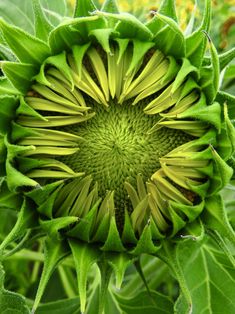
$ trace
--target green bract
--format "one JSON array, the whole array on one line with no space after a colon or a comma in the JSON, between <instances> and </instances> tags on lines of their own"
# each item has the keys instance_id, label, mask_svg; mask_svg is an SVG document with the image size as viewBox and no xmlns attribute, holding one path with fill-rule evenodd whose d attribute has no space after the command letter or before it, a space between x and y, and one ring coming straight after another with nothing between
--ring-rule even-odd
<instances>
[{"instance_id":1,"label":"green bract","mask_svg":"<svg viewBox=\"0 0 235 314\"><path fill-rule=\"evenodd\" d=\"M7 44L18 60L14 62L2 61L2 70L5 75L0 82L1 101L0 110L0 135L2 195L9 195L7 205L13 208L21 206L18 223L1 245L2 250L12 241L24 235L28 228L47 235L45 247L45 265L35 303L34 311L38 305L46 284L56 265L72 251L77 271L82 313L85 309L86 300L85 295L87 274L91 265L97 263L107 276L112 268L115 272L120 287L125 269L131 259L136 259L143 253L158 255L164 259L164 249L177 238L194 235L194 226L200 225L201 218L205 226L214 229L213 218L215 214L209 204L218 202L218 192L230 181L233 171L230 166L235 144L235 134L229 116L233 111L233 104L228 108L226 100L230 96L219 92L220 71L233 59L234 52L219 57L208 35L211 9L210 0L206 1L205 13L201 26L189 35L185 36L178 27L173 1L164 0L158 13L148 23L143 24L130 14L119 13L115 1L107 0L99 12L90 0L78 1L73 19L67 19L54 29L46 19L38 1L34 0L35 37L1 20L0 29ZM233 230L225 235L234 241ZM101 291L100 297L101 311L103 302ZM204 58L206 50L210 53Z\"/></svg>"}]
</instances>

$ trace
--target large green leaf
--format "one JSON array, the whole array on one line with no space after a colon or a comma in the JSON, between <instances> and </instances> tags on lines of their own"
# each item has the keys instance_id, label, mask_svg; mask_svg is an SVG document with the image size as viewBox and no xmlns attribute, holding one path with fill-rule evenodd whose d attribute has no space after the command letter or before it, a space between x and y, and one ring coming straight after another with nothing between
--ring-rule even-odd
<instances>
[{"instance_id":1,"label":"large green leaf","mask_svg":"<svg viewBox=\"0 0 235 314\"><path fill-rule=\"evenodd\" d=\"M73 298L71 299L61 300L54 302L50 302L43 304L39 306L36 313L39 314L49 314L47 313L54 314L62 314L60 313L67 314L79 314L80 312L80 302L79 298Z\"/></svg>"},{"instance_id":2,"label":"large green leaf","mask_svg":"<svg viewBox=\"0 0 235 314\"><path fill-rule=\"evenodd\" d=\"M185 277L192 296L193 305L192 310L192 314L201 314L222 313L231 314L235 312L235 272L234 268L228 259L226 259L223 253L216 251L211 247L207 245L203 245L199 249L197 243L191 243L190 248L187 246L181 246L178 251L179 259L183 266ZM182 307L184 303L184 300L181 295L175 306L176 313L183 314Z\"/></svg>"},{"instance_id":3,"label":"large green leaf","mask_svg":"<svg viewBox=\"0 0 235 314\"><path fill-rule=\"evenodd\" d=\"M175 264L178 263L178 271L180 268L180 274L175 274L178 279L182 276L185 285L188 295L191 299L191 303L189 308L189 300L186 301L185 294L182 293L175 304L175 314L188 314L190 310L190 314L217 314L222 313L231 314L235 313L235 271L233 266L229 259L226 258L224 254L216 249L209 243L207 238L203 242L187 239L178 243L170 248L167 253L169 260L169 266L173 269Z\"/></svg>"},{"instance_id":4,"label":"large green leaf","mask_svg":"<svg viewBox=\"0 0 235 314\"><path fill-rule=\"evenodd\" d=\"M39 304L45 290L47 284L51 276L55 269L58 265L69 253L68 249L65 242L59 241L55 239L51 238L47 238L45 242L44 253L45 258L44 263L43 271L40 280L32 311L34 314Z\"/></svg>"},{"instance_id":5,"label":"large green leaf","mask_svg":"<svg viewBox=\"0 0 235 314\"><path fill-rule=\"evenodd\" d=\"M91 12L95 11L96 9L96 8L92 0L77 0L76 3L74 15L74 17L82 17L89 16Z\"/></svg>"},{"instance_id":6,"label":"large green leaf","mask_svg":"<svg viewBox=\"0 0 235 314\"><path fill-rule=\"evenodd\" d=\"M16 293L8 291L4 289L4 271L2 265L0 265L0 313L19 314L28 314L30 313L29 309L26 304L25 299L24 297Z\"/></svg>"},{"instance_id":7,"label":"large green leaf","mask_svg":"<svg viewBox=\"0 0 235 314\"><path fill-rule=\"evenodd\" d=\"M173 303L165 295L158 293L154 291L151 291L151 297L147 291L141 291L141 292L136 295L136 296L132 298L120 296L121 295L116 295L116 297L119 303L119 307L125 312L123 313L134 314L143 314L141 313L148 314L169 314L173 313Z\"/></svg>"},{"instance_id":8,"label":"large green leaf","mask_svg":"<svg viewBox=\"0 0 235 314\"><path fill-rule=\"evenodd\" d=\"M32 1L26 0L12 0L10 1L0 1L0 16L6 21L19 27L32 34L34 34L34 15L33 10ZM65 0L40 0L45 13L50 22L55 26L60 22L61 18L67 15L67 5Z\"/></svg>"},{"instance_id":9,"label":"large green leaf","mask_svg":"<svg viewBox=\"0 0 235 314\"><path fill-rule=\"evenodd\" d=\"M0 248L1 253L6 247L14 241L25 235L26 231L31 228L37 226L37 214L36 212L32 210L31 203L26 200L23 201L16 223L12 229L4 239L5 240L1 243Z\"/></svg>"}]
</instances>

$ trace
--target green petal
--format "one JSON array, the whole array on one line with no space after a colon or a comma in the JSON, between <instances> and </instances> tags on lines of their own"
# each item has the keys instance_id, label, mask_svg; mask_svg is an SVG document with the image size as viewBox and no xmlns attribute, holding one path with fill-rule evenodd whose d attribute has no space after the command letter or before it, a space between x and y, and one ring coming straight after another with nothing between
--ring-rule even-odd
<instances>
[{"instance_id":1,"label":"green petal","mask_svg":"<svg viewBox=\"0 0 235 314\"><path fill-rule=\"evenodd\" d=\"M125 249L120 238L119 234L116 224L114 215L111 219L110 225L107 238L104 245L103 245L101 249L105 251L110 251L121 252L125 251Z\"/></svg>"},{"instance_id":2,"label":"green petal","mask_svg":"<svg viewBox=\"0 0 235 314\"><path fill-rule=\"evenodd\" d=\"M55 200L58 195L58 194L62 187L62 185L60 185L56 190L52 192L48 198L42 203L40 203L37 209L38 212L44 216L42 217L47 217L51 219L53 218L53 212ZM53 235L53 231L57 232L57 229L55 228L56 224L55 223L52 227L51 225L49 230L48 228L48 232L50 231ZM47 225L46 228L48 227ZM54 231L53 229L54 227Z\"/></svg>"},{"instance_id":3,"label":"green petal","mask_svg":"<svg viewBox=\"0 0 235 314\"><path fill-rule=\"evenodd\" d=\"M119 14L109 13L98 11L97 14L106 18L111 20L115 21L116 23L115 31L119 32L120 34L120 38L130 38L137 39L145 41L149 40L152 38L152 34L148 28L137 19L137 18L130 14L126 13Z\"/></svg>"},{"instance_id":4,"label":"green petal","mask_svg":"<svg viewBox=\"0 0 235 314\"><path fill-rule=\"evenodd\" d=\"M76 0L75 10L74 13L74 17L84 17L88 16L94 11L97 9L95 5L92 0Z\"/></svg>"},{"instance_id":5,"label":"green petal","mask_svg":"<svg viewBox=\"0 0 235 314\"><path fill-rule=\"evenodd\" d=\"M211 147L211 149L214 159L214 174L210 181L211 181L210 189L209 191L210 195L214 195L220 191L225 185L229 183L230 180L233 173L233 172L232 168L228 166L228 165L219 155L216 151L216 150Z\"/></svg>"},{"instance_id":6,"label":"green petal","mask_svg":"<svg viewBox=\"0 0 235 314\"><path fill-rule=\"evenodd\" d=\"M211 105L209 106L205 106L205 98L201 97L199 101L188 109L183 112L178 114L177 116L179 119L184 118L182 119L187 118L192 117L190 118L195 118L202 121L208 122L213 125L220 131L221 127L221 107L219 103L215 102Z\"/></svg>"},{"instance_id":7,"label":"green petal","mask_svg":"<svg viewBox=\"0 0 235 314\"><path fill-rule=\"evenodd\" d=\"M30 106L26 103L25 98L22 96L20 96L20 104L16 111L16 114L19 115L23 115L33 117L43 121L45 121L47 120Z\"/></svg>"},{"instance_id":8,"label":"green petal","mask_svg":"<svg viewBox=\"0 0 235 314\"><path fill-rule=\"evenodd\" d=\"M216 99L221 105L226 104L228 109L228 112L230 119L234 119L235 117L235 96L234 96L230 94L225 92L219 91L217 94Z\"/></svg>"},{"instance_id":9,"label":"green petal","mask_svg":"<svg viewBox=\"0 0 235 314\"><path fill-rule=\"evenodd\" d=\"M227 161L231 157L235 150L235 130L233 125L231 121L228 116L227 107L228 106L224 105L224 122L222 126L221 132L217 135L217 146L216 148L219 154L223 159Z\"/></svg>"},{"instance_id":10,"label":"green petal","mask_svg":"<svg viewBox=\"0 0 235 314\"><path fill-rule=\"evenodd\" d=\"M150 224L147 224L144 229L136 246L132 251L131 253L135 255L139 255L144 253L149 254L153 254L157 252L160 249L161 245L159 244L155 244L152 239L151 227Z\"/></svg>"},{"instance_id":11,"label":"green petal","mask_svg":"<svg viewBox=\"0 0 235 314\"><path fill-rule=\"evenodd\" d=\"M111 37L114 32L115 31L111 28L107 28L103 29L102 28L100 29L96 29L89 32L89 37L95 37L100 45L101 45L105 52L109 54L111 53L110 46L109 42Z\"/></svg>"},{"instance_id":12,"label":"green petal","mask_svg":"<svg viewBox=\"0 0 235 314\"><path fill-rule=\"evenodd\" d=\"M171 18L176 22L177 22L177 18L175 6L175 0L162 0L162 1L158 10L159 13L169 17Z\"/></svg>"},{"instance_id":13,"label":"green petal","mask_svg":"<svg viewBox=\"0 0 235 314\"><path fill-rule=\"evenodd\" d=\"M134 232L131 221L129 215L129 214L126 209L125 212L124 225L123 229L122 236L122 239L123 243L128 244L135 244L137 243L137 239Z\"/></svg>"},{"instance_id":14,"label":"green petal","mask_svg":"<svg viewBox=\"0 0 235 314\"><path fill-rule=\"evenodd\" d=\"M105 0L102 6L101 11L112 13L119 13L118 5L117 4L116 0Z\"/></svg>"},{"instance_id":15,"label":"green petal","mask_svg":"<svg viewBox=\"0 0 235 314\"><path fill-rule=\"evenodd\" d=\"M68 227L72 224L76 223L78 221L78 217L68 216L67 217L63 217L55 218L48 220L44 220L40 219L40 226L41 226L43 230L45 230L48 235L53 238L57 238L60 239L61 237L59 233L60 230Z\"/></svg>"},{"instance_id":16,"label":"green petal","mask_svg":"<svg viewBox=\"0 0 235 314\"><path fill-rule=\"evenodd\" d=\"M204 35L202 31L208 32L209 30L210 23L211 19L211 0L206 0L205 3L205 7L203 20L199 28L188 37L186 39L186 56L190 61L192 64L199 68L201 65L203 61L203 57L205 53L206 47L206 40Z\"/></svg>"},{"instance_id":17,"label":"green petal","mask_svg":"<svg viewBox=\"0 0 235 314\"><path fill-rule=\"evenodd\" d=\"M40 189L35 189L31 191L26 193L26 195L30 198L39 206L46 201L55 190L61 185L63 181L57 181L50 184L48 184L39 188Z\"/></svg>"},{"instance_id":18,"label":"green petal","mask_svg":"<svg viewBox=\"0 0 235 314\"><path fill-rule=\"evenodd\" d=\"M202 88L203 92L204 91L208 101L208 103L211 103L215 98L218 91L219 86L220 72L219 58L216 49L211 40L209 36L205 33L208 39L211 57L211 65L206 67L205 66L201 68L200 73L201 78L200 80L200 84Z\"/></svg>"},{"instance_id":19,"label":"green petal","mask_svg":"<svg viewBox=\"0 0 235 314\"><path fill-rule=\"evenodd\" d=\"M21 154L33 148L28 146L24 147L19 146L10 144L5 136L5 145L7 149L6 168L7 182L8 186L11 191L15 191L20 187L28 186L33 187L38 187L38 183L35 181L29 178L17 170L14 166L14 158L19 154Z\"/></svg>"},{"instance_id":20,"label":"green petal","mask_svg":"<svg viewBox=\"0 0 235 314\"><path fill-rule=\"evenodd\" d=\"M67 234L68 236L73 238L77 238L81 240L86 242L90 242L93 229L95 220L97 215L98 206L99 206L101 200L98 200L94 206L90 209L86 216L77 223L75 227L68 231Z\"/></svg>"},{"instance_id":21,"label":"green petal","mask_svg":"<svg viewBox=\"0 0 235 314\"><path fill-rule=\"evenodd\" d=\"M126 75L130 74L131 71L135 69L134 68L138 66L138 65L142 60L147 51L154 46L154 43L152 42L145 42L137 40L133 40L133 54L132 58L131 63L126 74Z\"/></svg>"},{"instance_id":22,"label":"green petal","mask_svg":"<svg viewBox=\"0 0 235 314\"><path fill-rule=\"evenodd\" d=\"M159 49L166 55L173 55L176 59L185 57L185 40L183 34L179 28L177 23L172 19L165 16L157 13L155 17L147 24L148 29L153 33L154 37L154 41ZM163 25L159 27L159 20Z\"/></svg>"},{"instance_id":23,"label":"green petal","mask_svg":"<svg viewBox=\"0 0 235 314\"><path fill-rule=\"evenodd\" d=\"M184 58L183 57L182 64L182 65L174 81L172 88L172 93L174 93L180 86L188 75L190 74L192 76L196 79L199 77L199 72L197 68L190 63L188 59Z\"/></svg>"},{"instance_id":24,"label":"green petal","mask_svg":"<svg viewBox=\"0 0 235 314\"><path fill-rule=\"evenodd\" d=\"M91 30L95 29L104 28L105 26L104 20L95 15L92 16L77 18L69 20L60 25L51 32L49 38L49 43L52 50L53 54L57 54L61 53L61 51L65 50L70 51L73 45L82 45L86 43L90 42L88 35Z\"/></svg>"},{"instance_id":25,"label":"green petal","mask_svg":"<svg viewBox=\"0 0 235 314\"><path fill-rule=\"evenodd\" d=\"M52 85L48 81L45 76L45 70L46 66L51 65L57 68L65 77L69 82L71 85L71 89L73 89L74 85L73 79L71 73L71 71L66 59L66 55L65 52L60 53L60 54L48 57L41 65L39 74L34 77L35 80L42 84L44 84L49 86Z\"/></svg>"}]
</instances>

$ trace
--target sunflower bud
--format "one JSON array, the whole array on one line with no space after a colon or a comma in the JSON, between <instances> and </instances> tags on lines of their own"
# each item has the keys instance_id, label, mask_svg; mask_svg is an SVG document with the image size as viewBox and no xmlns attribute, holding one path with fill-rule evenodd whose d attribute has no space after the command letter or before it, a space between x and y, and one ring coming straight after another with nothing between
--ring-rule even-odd
<instances>
[{"instance_id":1,"label":"sunflower bud","mask_svg":"<svg viewBox=\"0 0 235 314\"><path fill-rule=\"evenodd\" d=\"M2 141L4 156L5 181L9 190L25 199L23 206L26 217L28 203L37 214L38 223L50 239L57 239L61 254L54 262L55 264L71 250L76 260L77 271L81 271L81 252L87 252L89 266L102 260L104 252L116 252L118 258L125 256L131 259L143 253L154 254L161 248L161 241L174 237L188 224L196 220L205 209L207 198L217 194L231 178L232 170L227 163L233 153L234 143L234 131L229 119L226 104L217 102L220 69L218 55L207 33L210 19L210 5L208 0L202 26L188 37L184 37L173 16L167 16L171 9L158 12L147 24L143 24L132 15L116 12L116 6L105 5L101 11L93 10L91 1L79 1L74 19L69 19L49 32L45 41L29 35L1 20L0 25L4 38L19 62L3 62L2 67L5 77L0 83L2 94L1 112L3 112ZM85 291L88 267L79 282L82 312L85 308ZM45 284L48 270L44 270L34 308L38 306ZM203 65L203 59L207 43L210 51L210 65ZM68 252L61 249L61 242L69 242L70 248ZM53 245L47 243L47 253L53 251ZM121 269L123 274L127 264L123 263ZM106 257L109 262L116 265L112 258ZM86 8L87 17L82 17Z\"/></svg>"}]
</instances>

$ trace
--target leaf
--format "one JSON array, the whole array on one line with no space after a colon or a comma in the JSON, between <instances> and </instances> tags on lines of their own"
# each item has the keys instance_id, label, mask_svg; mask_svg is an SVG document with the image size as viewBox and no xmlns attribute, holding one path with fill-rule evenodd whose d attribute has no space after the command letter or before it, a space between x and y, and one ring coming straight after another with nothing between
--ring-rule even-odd
<instances>
[{"instance_id":1,"label":"leaf","mask_svg":"<svg viewBox=\"0 0 235 314\"><path fill-rule=\"evenodd\" d=\"M15 88L16 88L23 94L27 92L31 85L33 76L38 72L37 67L36 69L34 65L15 62L3 61L2 64L2 69L7 78L8 78Z\"/></svg>"},{"instance_id":2,"label":"leaf","mask_svg":"<svg viewBox=\"0 0 235 314\"><path fill-rule=\"evenodd\" d=\"M1 1L0 4L0 16L9 23L10 23L23 29L32 34L34 33L33 14L32 4L31 1L25 0L11 0L10 2L8 1Z\"/></svg>"},{"instance_id":3,"label":"leaf","mask_svg":"<svg viewBox=\"0 0 235 314\"><path fill-rule=\"evenodd\" d=\"M50 55L50 48L42 41L19 28L14 26L7 23L2 19L0 21L0 28L3 34L3 36L6 41L8 45L21 62L33 64L40 65L43 60Z\"/></svg>"},{"instance_id":4,"label":"leaf","mask_svg":"<svg viewBox=\"0 0 235 314\"><path fill-rule=\"evenodd\" d=\"M105 0L102 6L101 11L103 11L111 13L119 13L119 10L117 5L116 0Z\"/></svg>"},{"instance_id":5,"label":"leaf","mask_svg":"<svg viewBox=\"0 0 235 314\"><path fill-rule=\"evenodd\" d=\"M116 299L115 298L114 293L109 289L106 296L104 308L104 313L118 314L122 313L118 303ZM100 287L98 283L94 288L91 296L89 304L88 304L86 313L90 313L93 314L93 313L97 314L97 310L99 305L99 299Z\"/></svg>"},{"instance_id":6,"label":"leaf","mask_svg":"<svg viewBox=\"0 0 235 314\"><path fill-rule=\"evenodd\" d=\"M16 61L16 58L15 57L9 48L5 46L0 44L0 59L4 60L15 61Z\"/></svg>"},{"instance_id":7,"label":"leaf","mask_svg":"<svg viewBox=\"0 0 235 314\"><path fill-rule=\"evenodd\" d=\"M21 207L18 218L15 225L11 231L5 238L3 242L1 243L0 247L0 251L5 249L9 244L25 234L27 230L28 229L36 226L37 224L37 215L36 211L32 210L32 209L29 202L25 200L24 201Z\"/></svg>"},{"instance_id":8,"label":"leaf","mask_svg":"<svg viewBox=\"0 0 235 314\"><path fill-rule=\"evenodd\" d=\"M210 313L217 314L221 313L232 314L235 312L235 274L234 269L227 258L220 252L214 250L206 243L200 244L197 242L188 240L177 245L176 255L179 262L192 298L192 314L212 314ZM175 305L175 314L184 314L189 313L186 311L185 300L181 294Z\"/></svg>"},{"instance_id":9,"label":"leaf","mask_svg":"<svg viewBox=\"0 0 235 314\"><path fill-rule=\"evenodd\" d=\"M45 258L43 270L40 280L40 281L32 311L34 314L39 304L44 292L49 279L57 266L69 253L68 248L65 243L65 242L60 241L56 241L53 237L53 239L48 238L45 242L45 253L44 251Z\"/></svg>"},{"instance_id":10,"label":"leaf","mask_svg":"<svg viewBox=\"0 0 235 314\"><path fill-rule=\"evenodd\" d=\"M136 295L136 296L132 298L120 296L121 295L116 294L116 298L119 304L119 306L125 313L132 314L167 314L172 314L173 312L173 303L164 295L154 291L151 291L151 296L149 295L147 291L141 291L141 292Z\"/></svg>"},{"instance_id":11,"label":"leaf","mask_svg":"<svg viewBox=\"0 0 235 314\"><path fill-rule=\"evenodd\" d=\"M24 30L33 35L34 33L34 17L32 1L26 0L13 0L9 1L0 1L0 15L3 19L9 23L19 27ZM44 13L47 17L50 22L55 26L60 22L63 17L67 15L67 4L65 0L41 0L41 5L43 8Z\"/></svg>"},{"instance_id":12,"label":"leaf","mask_svg":"<svg viewBox=\"0 0 235 314\"><path fill-rule=\"evenodd\" d=\"M200 73L200 85L203 91L204 91L209 104L214 100L218 91L219 87L220 71L220 67L218 54L215 47L212 42L209 36L205 33L208 39L208 42L210 50L211 60L211 64L210 66L202 67Z\"/></svg>"},{"instance_id":13,"label":"leaf","mask_svg":"<svg viewBox=\"0 0 235 314\"><path fill-rule=\"evenodd\" d=\"M25 300L25 298L19 294L12 292L9 291L4 289L4 279L5 273L3 269L3 267L0 263L0 313L19 314L30 314L29 308L27 306Z\"/></svg>"},{"instance_id":14,"label":"leaf","mask_svg":"<svg viewBox=\"0 0 235 314\"><path fill-rule=\"evenodd\" d=\"M1 239L5 238L6 236L11 230L13 228L16 221L16 211L6 208L2 207L4 208L0 208L0 221L2 222L0 225L0 235Z\"/></svg>"},{"instance_id":15,"label":"leaf","mask_svg":"<svg viewBox=\"0 0 235 314\"><path fill-rule=\"evenodd\" d=\"M0 76L0 92L7 95L13 95L15 96L19 94L19 92L14 87L11 83L6 77Z\"/></svg>"},{"instance_id":16,"label":"leaf","mask_svg":"<svg viewBox=\"0 0 235 314\"><path fill-rule=\"evenodd\" d=\"M213 230L215 230L222 236L226 238L232 242L235 247L235 233L230 224L227 217L223 202L221 196L214 196L207 199L205 205L205 209L202 214L202 220L206 228Z\"/></svg>"},{"instance_id":17,"label":"leaf","mask_svg":"<svg viewBox=\"0 0 235 314\"><path fill-rule=\"evenodd\" d=\"M204 54L206 49L206 38L202 31L208 32L209 30L211 18L211 2L210 0L206 0L205 2L205 6L203 20L199 28L189 36L186 39L186 56L190 61L191 63L197 67L200 67L202 63Z\"/></svg>"},{"instance_id":18,"label":"leaf","mask_svg":"<svg viewBox=\"0 0 235 314\"><path fill-rule=\"evenodd\" d=\"M166 262L167 266L168 265L179 284L181 291L182 295L184 296L185 302L185 307L186 311L185 314L191 314L192 306L192 298L189 289L187 285L186 279L184 275L183 268L176 253L177 253L178 243L175 244L168 240L163 240L162 243L162 248L157 254L157 256L161 259ZM182 240L179 243L186 243L184 242L188 240ZM192 239L190 236L190 240L192 241Z\"/></svg>"},{"instance_id":19,"label":"leaf","mask_svg":"<svg viewBox=\"0 0 235 314\"><path fill-rule=\"evenodd\" d=\"M56 28L50 33L49 40L50 46L52 50L53 54L57 54L64 50L70 50L73 45L79 45L90 42L88 35L88 33L94 29L104 28L104 21L96 15L92 16L84 17L68 20Z\"/></svg>"},{"instance_id":20,"label":"leaf","mask_svg":"<svg viewBox=\"0 0 235 314\"><path fill-rule=\"evenodd\" d=\"M225 53L219 55L220 70L222 71L235 57L235 48L234 48L230 49L231 50L225 52Z\"/></svg>"},{"instance_id":21,"label":"leaf","mask_svg":"<svg viewBox=\"0 0 235 314\"><path fill-rule=\"evenodd\" d=\"M54 302L50 302L40 305L37 310L37 314L49 314L47 313L54 314L62 314L60 313L67 314L79 314L80 312L80 302L79 298L73 298L71 299L61 300Z\"/></svg>"},{"instance_id":22,"label":"leaf","mask_svg":"<svg viewBox=\"0 0 235 314\"><path fill-rule=\"evenodd\" d=\"M222 104L226 103L228 106L228 111L230 119L234 119L235 117L235 96L232 95L225 92L219 91L216 97L216 100L221 104Z\"/></svg>"},{"instance_id":23,"label":"leaf","mask_svg":"<svg viewBox=\"0 0 235 314\"><path fill-rule=\"evenodd\" d=\"M144 41L150 40L152 38L152 34L150 30L135 17L133 15L126 13L118 14L112 13L108 13L99 11L95 13L99 16L107 18L108 22L113 21L116 23L115 31L119 32L121 38L131 38Z\"/></svg>"},{"instance_id":24,"label":"leaf","mask_svg":"<svg viewBox=\"0 0 235 314\"><path fill-rule=\"evenodd\" d=\"M61 235L60 235L59 231L68 227L68 226L73 224L77 222L78 221L78 217L67 216L65 217L60 217L48 220L40 220L40 224L43 230L45 230L46 234L47 234L52 237L58 238L59 239Z\"/></svg>"},{"instance_id":25,"label":"leaf","mask_svg":"<svg viewBox=\"0 0 235 314\"><path fill-rule=\"evenodd\" d=\"M33 0L34 15L35 23L34 21L35 27L35 34L38 38L47 42L49 33L52 29L52 25L49 22L40 4L40 1L38 0Z\"/></svg>"},{"instance_id":26,"label":"leaf","mask_svg":"<svg viewBox=\"0 0 235 314\"><path fill-rule=\"evenodd\" d=\"M96 8L92 0L76 0L76 4L74 13L74 17L82 17L89 16L91 12L95 11L96 9Z\"/></svg>"},{"instance_id":27,"label":"leaf","mask_svg":"<svg viewBox=\"0 0 235 314\"><path fill-rule=\"evenodd\" d=\"M67 2L66 0L62 0L58 1L59 0L41 0L41 4L49 20L54 26L58 25L62 18L68 15Z\"/></svg>"},{"instance_id":28,"label":"leaf","mask_svg":"<svg viewBox=\"0 0 235 314\"><path fill-rule=\"evenodd\" d=\"M160 7L158 11L159 13L167 16L171 18L177 22L177 17L175 7L175 1L173 0L163 0L161 3Z\"/></svg>"},{"instance_id":29,"label":"leaf","mask_svg":"<svg viewBox=\"0 0 235 314\"><path fill-rule=\"evenodd\" d=\"M157 13L155 17L147 24L148 27L154 35L154 41L159 49L167 55L173 55L176 59L181 58L185 56L185 41L184 36L179 27L177 23L172 19L164 15Z\"/></svg>"},{"instance_id":30,"label":"leaf","mask_svg":"<svg viewBox=\"0 0 235 314\"><path fill-rule=\"evenodd\" d=\"M131 257L124 253L114 253L114 252L108 254L108 264L112 267L115 274L116 280L116 288L119 289L120 289L122 284L127 266L131 263Z\"/></svg>"}]
</instances>

